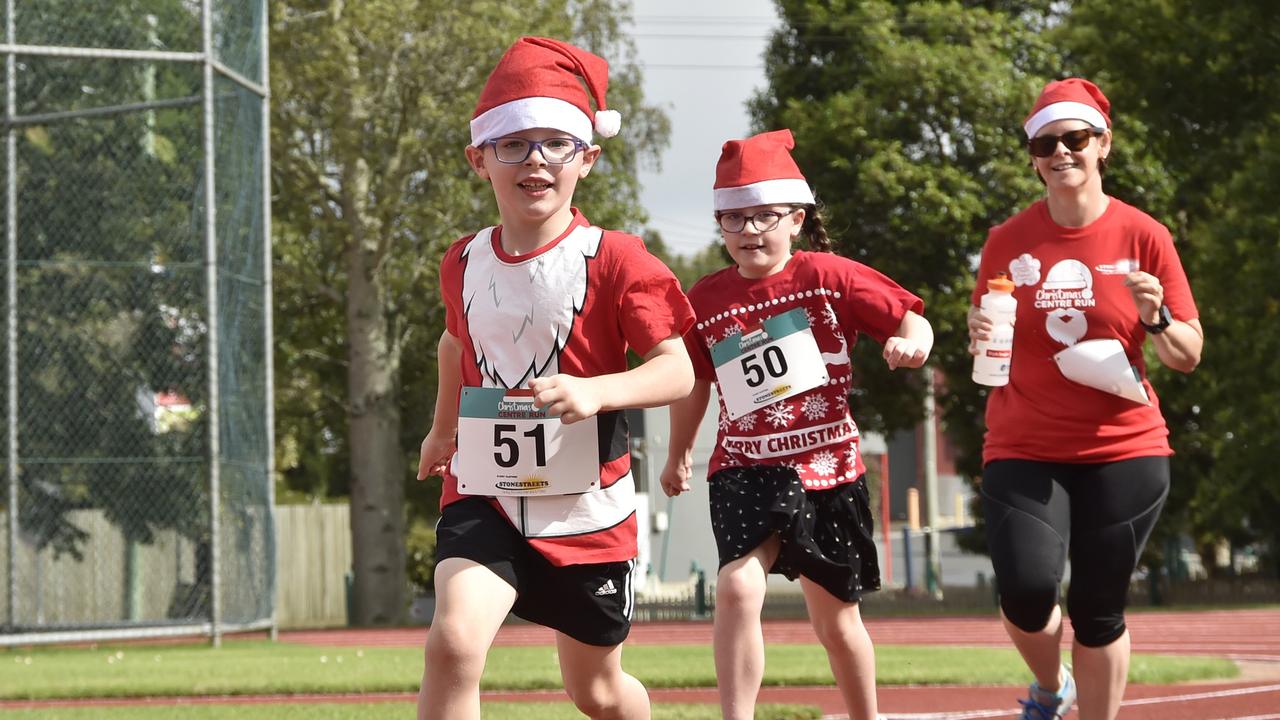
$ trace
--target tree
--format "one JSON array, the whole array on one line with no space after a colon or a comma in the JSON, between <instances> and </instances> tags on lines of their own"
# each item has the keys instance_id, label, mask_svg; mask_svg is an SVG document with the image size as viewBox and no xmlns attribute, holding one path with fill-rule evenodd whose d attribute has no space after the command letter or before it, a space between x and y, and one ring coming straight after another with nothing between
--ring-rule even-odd
<instances>
[{"instance_id":1,"label":"tree","mask_svg":"<svg viewBox=\"0 0 1280 720\"><path fill-rule=\"evenodd\" d=\"M354 621L361 624L397 622L405 611L405 484L430 418L435 388L434 348L443 324L436 274L439 257L453 240L496 221L491 189L469 171L462 150L469 141L468 122L481 86L504 49L521 34L540 34L573 39L614 62L608 102L624 114L624 134L605 143L604 161L575 198L598 224L636 229L644 219L637 206L636 163L656 156L668 133L664 117L643 105L633 54L617 29L627 7L595 0L550 0L513 5L485 0L464 4L438 0L364 0L358 3L274 0L271 16L275 214L277 229L278 427L288 481L315 491L350 491L355 561ZM418 512L428 512L439 486L415 484L407 497ZM344 472L321 471L319 484L304 476L324 466Z\"/></svg>"},{"instance_id":2,"label":"tree","mask_svg":"<svg viewBox=\"0 0 1280 720\"><path fill-rule=\"evenodd\" d=\"M1022 150L1020 121L1047 76L1058 66L1058 55L1037 32L1053 20L1049 2L991 3L784 0L779 3L783 26L770 43L765 66L770 85L751 103L756 130L790 127L798 140L794 156L818 194L837 252L881 270L923 298L937 337L932 362L953 379L942 397L951 431L966 450L964 470L976 476L981 435L982 395L967 379L970 365L965 318L978 254L988 230L1042 193ZM888 431L911 426L920 418L922 387L919 373L889 372L868 342L854 348L858 415L866 426Z\"/></svg>"},{"instance_id":3,"label":"tree","mask_svg":"<svg viewBox=\"0 0 1280 720\"><path fill-rule=\"evenodd\" d=\"M141 570L131 549L153 541L157 530L175 529L196 542L208 542L208 508L202 464L189 461L207 455L207 427L202 420L166 432L156 427L149 409L155 392L180 392L201 408L206 400L201 229L193 219L192 198L200 184L200 118L196 101L150 112L122 111L120 105L199 94L199 72L189 65L148 68L142 63L30 57L20 60L15 91L20 115L95 109L102 115L22 124L17 145L18 306L19 506L20 527L38 546L78 557L89 536L69 519L70 510L100 509L125 537L125 619L138 619L139 608L131 603ZM81 2L52 0L15 10L13 21L23 41L94 47L198 47L199 22L179 0L132 0L92 9L91 23ZM147 16L155 17L154 36L148 36Z\"/></svg>"},{"instance_id":4,"label":"tree","mask_svg":"<svg viewBox=\"0 0 1280 720\"><path fill-rule=\"evenodd\" d=\"M1202 548L1223 537L1237 543L1269 540L1273 572L1280 574L1280 483L1269 470L1276 446L1280 446L1280 369L1270 360L1280 348L1275 292L1280 211L1271 199L1280 185L1280 45L1275 34L1277 15L1274 3L1255 0L1218 6L1183 0L1148 0L1120 5L1085 0L1075 3L1061 38L1083 73L1099 78L1122 114L1116 130L1120 149L1145 146L1167 174L1168 192L1152 208L1173 230L1196 297L1207 338L1201 367L1190 377L1155 371L1175 450L1173 487L1167 513L1186 521ZM1150 130L1135 143L1128 136L1134 126ZM1187 527L1163 523L1166 533Z\"/></svg>"}]
</instances>

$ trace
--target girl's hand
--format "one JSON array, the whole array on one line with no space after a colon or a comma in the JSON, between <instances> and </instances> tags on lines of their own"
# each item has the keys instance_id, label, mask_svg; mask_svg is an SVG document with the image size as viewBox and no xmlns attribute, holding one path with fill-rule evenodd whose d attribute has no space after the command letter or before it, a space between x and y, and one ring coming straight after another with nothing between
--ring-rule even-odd
<instances>
[{"instance_id":1,"label":"girl's hand","mask_svg":"<svg viewBox=\"0 0 1280 720\"><path fill-rule=\"evenodd\" d=\"M1141 271L1136 271L1128 274L1125 279L1125 285L1129 288L1137 309L1140 320L1149 324L1156 324L1160 321L1159 312L1160 308L1163 304L1163 288L1158 278L1148 273Z\"/></svg>"},{"instance_id":2,"label":"girl's hand","mask_svg":"<svg viewBox=\"0 0 1280 720\"><path fill-rule=\"evenodd\" d=\"M535 378L529 381L528 386L534 393L534 405L539 408L545 408L549 415L559 416L564 424L570 424L595 415L602 408L602 401L596 388L590 379L561 374L557 374L549 377Z\"/></svg>"},{"instance_id":3,"label":"girl's hand","mask_svg":"<svg viewBox=\"0 0 1280 720\"><path fill-rule=\"evenodd\" d=\"M423 440L420 449L420 462L416 480L420 481L432 476L443 476L449 461L456 449L456 435L452 433L439 433L433 428Z\"/></svg>"},{"instance_id":4,"label":"girl's hand","mask_svg":"<svg viewBox=\"0 0 1280 720\"><path fill-rule=\"evenodd\" d=\"M673 497L691 490L689 483L692 473L691 461L687 454L682 458L669 458L660 476L661 486L666 496Z\"/></svg>"},{"instance_id":5,"label":"girl's hand","mask_svg":"<svg viewBox=\"0 0 1280 720\"><path fill-rule=\"evenodd\" d=\"M918 368L923 365L928 355L927 351L916 341L904 337L892 336L884 343L883 357L891 370L901 367L912 368Z\"/></svg>"}]
</instances>

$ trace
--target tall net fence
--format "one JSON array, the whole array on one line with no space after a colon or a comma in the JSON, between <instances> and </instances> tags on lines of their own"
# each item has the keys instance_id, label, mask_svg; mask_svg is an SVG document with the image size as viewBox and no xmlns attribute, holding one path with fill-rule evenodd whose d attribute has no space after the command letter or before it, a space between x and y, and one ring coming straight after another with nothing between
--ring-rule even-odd
<instances>
[{"instance_id":1,"label":"tall net fence","mask_svg":"<svg viewBox=\"0 0 1280 720\"><path fill-rule=\"evenodd\" d=\"M275 541L271 513L271 430L269 208L266 192L266 0L2 1L4 167L0 167L0 226L5 244L0 281L5 290L5 333L0 362L0 645L71 639L179 634L210 634L273 626Z\"/></svg>"}]
</instances>

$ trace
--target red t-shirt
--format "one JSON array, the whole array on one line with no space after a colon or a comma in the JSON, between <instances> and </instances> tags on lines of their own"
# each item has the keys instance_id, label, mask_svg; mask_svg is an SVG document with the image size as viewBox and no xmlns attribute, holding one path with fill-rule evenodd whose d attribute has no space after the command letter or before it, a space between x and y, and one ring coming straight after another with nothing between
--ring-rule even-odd
<instances>
[{"instance_id":1,"label":"red t-shirt","mask_svg":"<svg viewBox=\"0 0 1280 720\"><path fill-rule=\"evenodd\" d=\"M1138 268L1159 278L1164 291L1164 300L1175 320L1187 321L1198 317L1197 307L1168 229L1146 214L1112 197L1103 216L1083 228L1062 227L1053 221L1043 199L991 230L983 252L972 302L977 305L989 279L1006 271L1015 284L1017 307L1009 384L991 391L987 405L984 462L1000 459L1030 459L1057 462L1108 462L1136 457L1171 455L1167 430L1153 389L1147 380L1142 348L1145 336L1134 301L1123 280L1136 259ZM1148 406L1068 380L1059 370L1053 355L1078 341L1110 337L1120 341L1128 358L1138 370L1152 403Z\"/></svg>"},{"instance_id":2,"label":"red t-shirt","mask_svg":"<svg viewBox=\"0 0 1280 720\"><path fill-rule=\"evenodd\" d=\"M788 465L796 470L807 489L822 489L853 481L866 471L859 452L858 430L850 414L847 400L853 375L848 353L861 331L882 344L895 333L907 311L923 314L923 301L872 268L828 252L796 252L781 272L758 280L743 278L734 265L704 277L688 291L698 323L684 336L698 379L717 380L709 350L715 343L765 319L801 307L805 312L830 378L827 384L756 410L731 421L721 398L717 444L709 462L709 475L725 468L758 465Z\"/></svg>"},{"instance_id":3,"label":"red t-shirt","mask_svg":"<svg viewBox=\"0 0 1280 720\"><path fill-rule=\"evenodd\" d=\"M486 229L455 242L444 255L440 272L447 330L461 341L462 351L462 386L524 388L530 379L564 373L582 378L626 371L628 347L643 356L662 340L684 333L693 322L692 312L675 276L634 236L593 227L575 208L573 222L559 238L530 254L512 257L501 248L500 227ZM532 546L557 565L625 561L637 556L635 504L626 421L621 410L598 414L601 489L584 494L524 498L508 497L492 499ZM460 499L452 461L444 479L441 508Z\"/></svg>"}]
</instances>

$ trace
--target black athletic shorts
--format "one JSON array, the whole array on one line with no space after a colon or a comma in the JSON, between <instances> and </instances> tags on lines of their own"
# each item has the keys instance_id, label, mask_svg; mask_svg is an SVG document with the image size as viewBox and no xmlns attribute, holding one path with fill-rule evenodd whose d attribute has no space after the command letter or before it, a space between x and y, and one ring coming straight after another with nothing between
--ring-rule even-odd
<instances>
[{"instance_id":1,"label":"black athletic shorts","mask_svg":"<svg viewBox=\"0 0 1280 720\"><path fill-rule=\"evenodd\" d=\"M749 553L776 532L780 538L780 551L770 573L781 574L792 580L804 576L844 602L858 602L863 593L879 590L881 581L865 476L826 490L805 490L796 472L787 466L762 466L727 468L713 474L709 480L711 516L721 567Z\"/></svg>"},{"instance_id":2,"label":"black athletic shorts","mask_svg":"<svg viewBox=\"0 0 1280 720\"><path fill-rule=\"evenodd\" d=\"M530 545L489 501L480 497L468 497L445 506L437 526L437 562L454 557L469 559L489 569L517 590L517 599L511 613L525 620L557 630L585 644L608 647L622 643L629 633L634 602L633 576L635 561L631 561L555 566Z\"/></svg>"}]
</instances>

